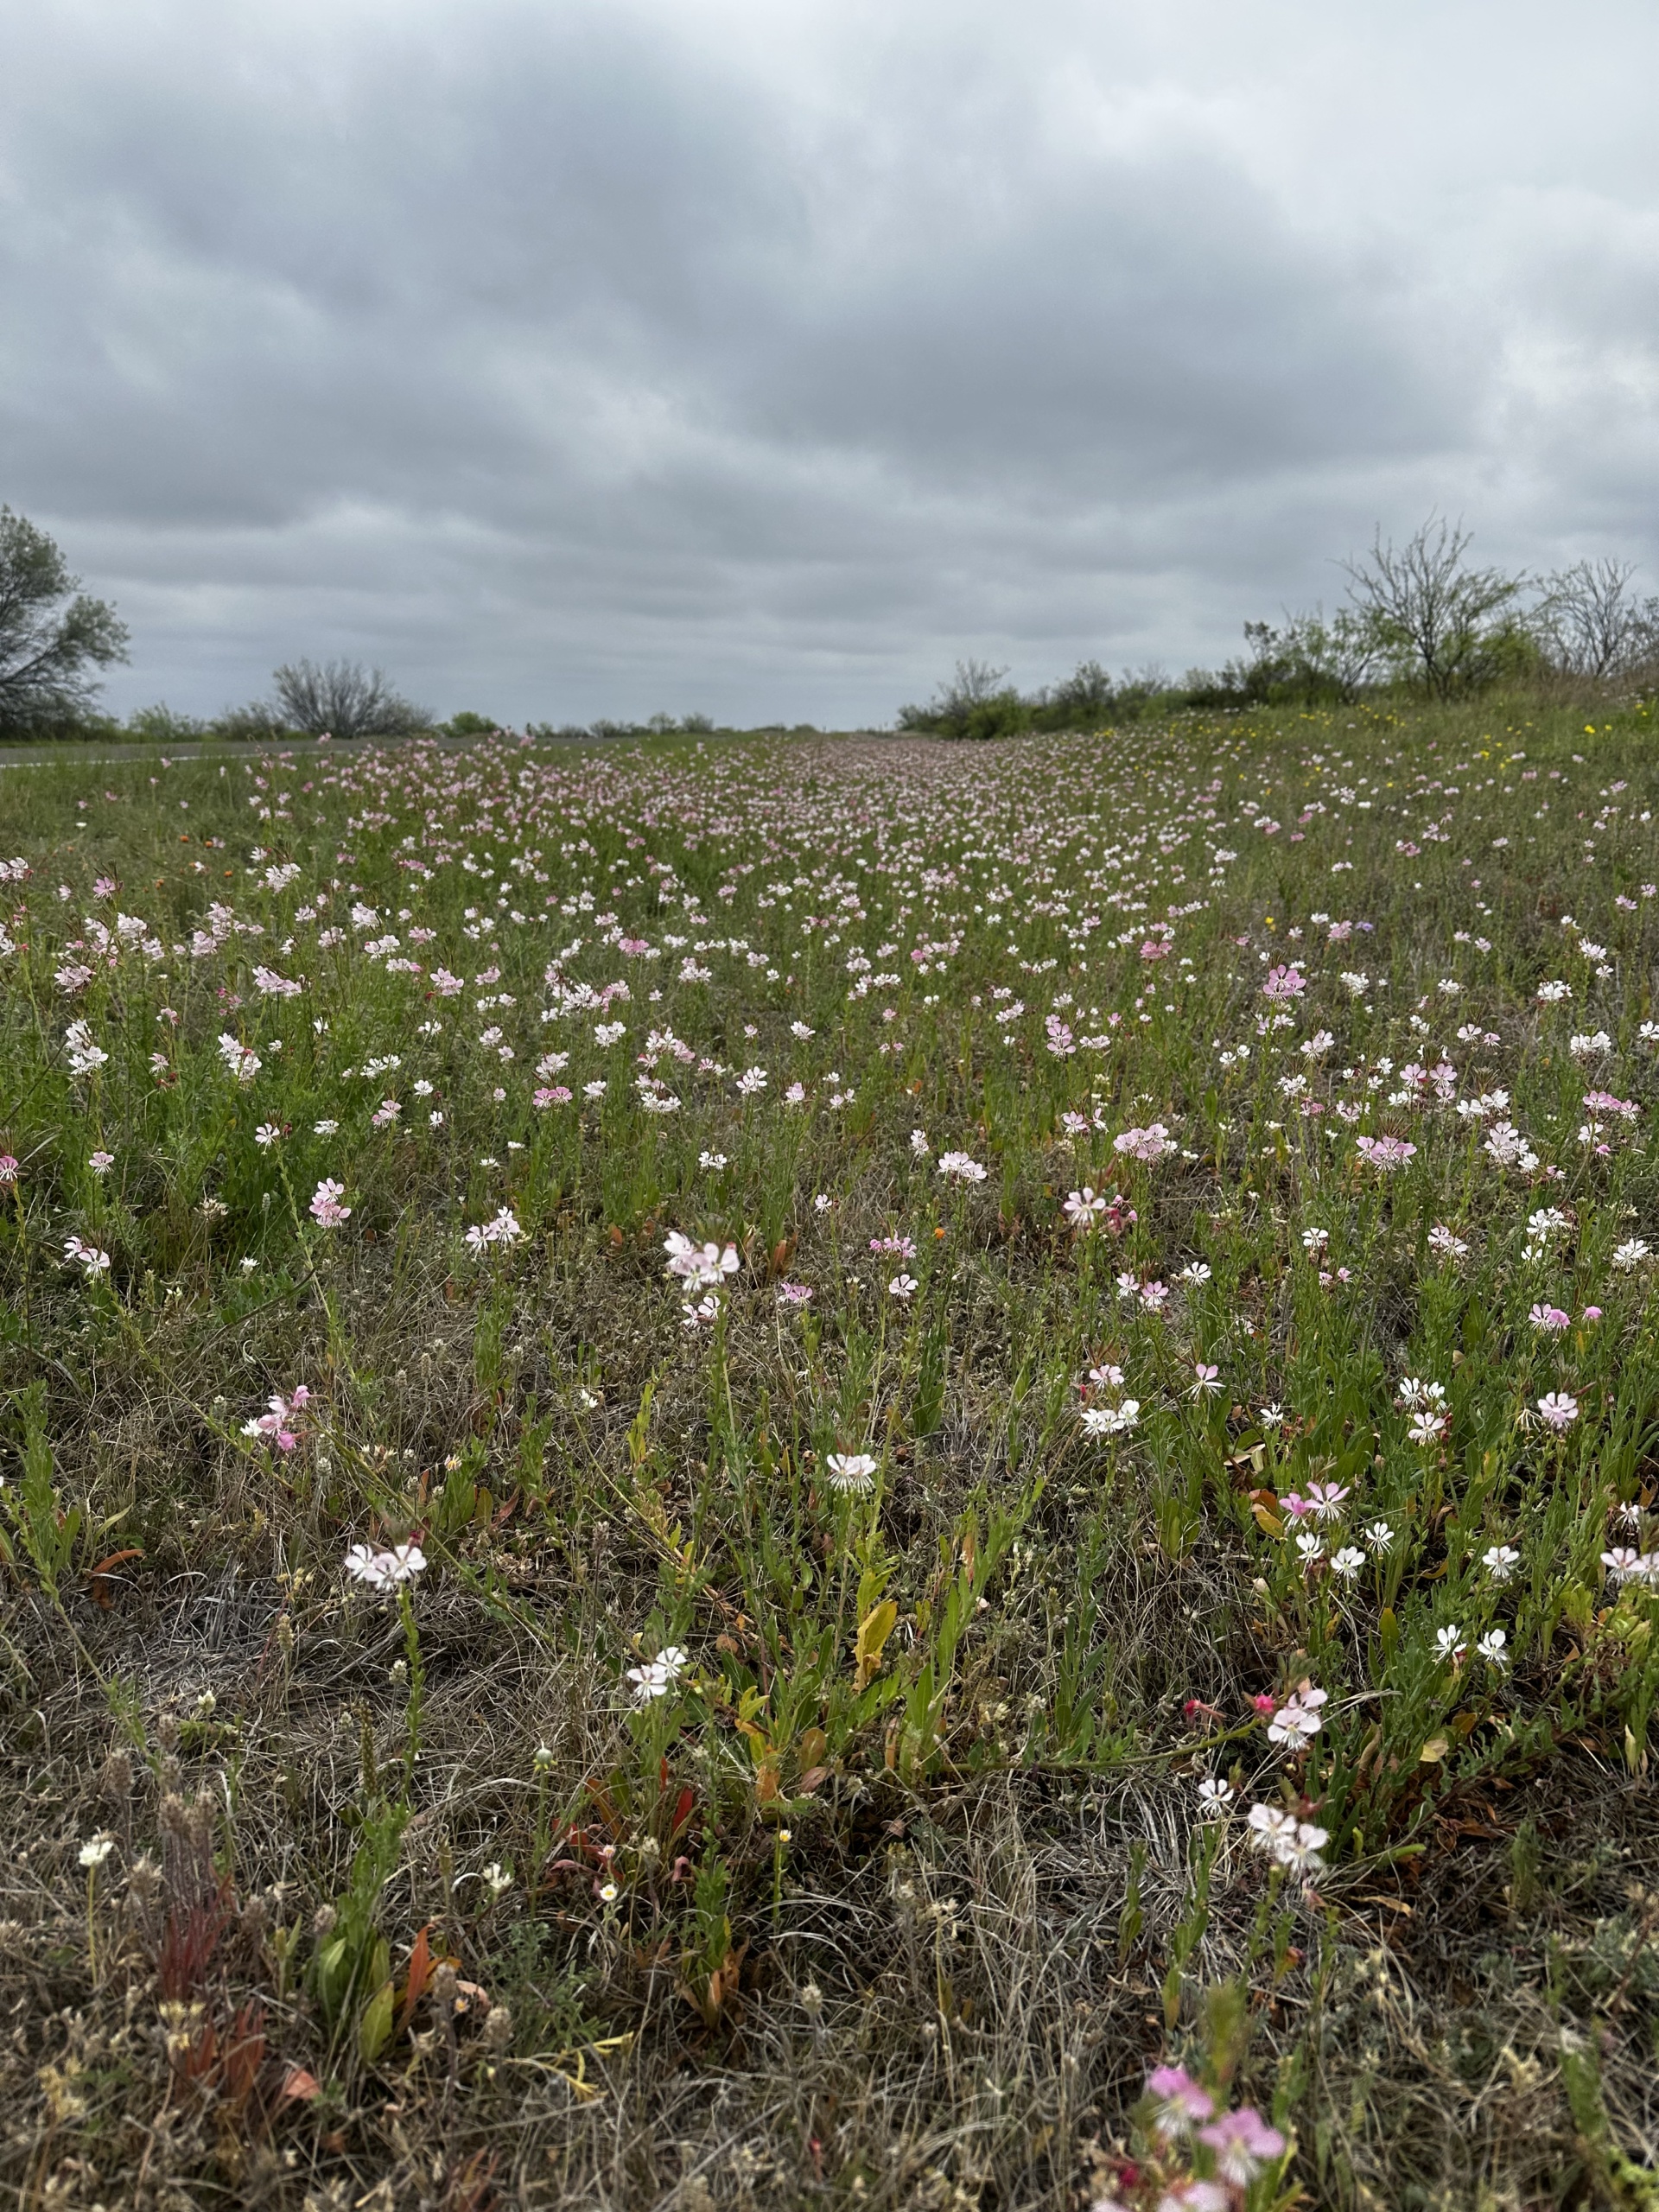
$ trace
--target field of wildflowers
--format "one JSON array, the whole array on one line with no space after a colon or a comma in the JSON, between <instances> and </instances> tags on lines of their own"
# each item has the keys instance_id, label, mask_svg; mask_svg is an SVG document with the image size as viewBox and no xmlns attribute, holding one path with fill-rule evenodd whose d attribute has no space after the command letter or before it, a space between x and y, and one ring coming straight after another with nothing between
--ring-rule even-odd
<instances>
[{"instance_id":1,"label":"field of wildflowers","mask_svg":"<svg viewBox=\"0 0 1659 2212\"><path fill-rule=\"evenodd\" d=\"M0 913L0 1716L5 1764L0 2171L22 2206L365 2206L1102 2208L1652 2206L1659 2202L1659 1831L1651 1789L1659 1578L1655 744L1649 712L1345 709L965 748L911 739L377 751L4 769Z\"/></svg>"}]
</instances>

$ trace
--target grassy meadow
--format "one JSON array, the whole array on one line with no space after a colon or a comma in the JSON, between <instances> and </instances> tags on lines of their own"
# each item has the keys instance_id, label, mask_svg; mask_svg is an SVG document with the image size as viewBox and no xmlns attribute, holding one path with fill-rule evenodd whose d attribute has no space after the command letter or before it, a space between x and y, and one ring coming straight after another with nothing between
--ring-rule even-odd
<instances>
[{"instance_id":1,"label":"grassy meadow","mask_svg":"<svg viewBox=\"0 0 1659 2212\"><path fill-rule=\"evenodd\" d=\"M1491 706L1250 715L988 745L798 739L378 751L0 768L0 2182L19 2209L879 2208L929 2212L1659 2206L1659 1649L1655 734L1650 714Z\"/></svg>"}]
</instances>

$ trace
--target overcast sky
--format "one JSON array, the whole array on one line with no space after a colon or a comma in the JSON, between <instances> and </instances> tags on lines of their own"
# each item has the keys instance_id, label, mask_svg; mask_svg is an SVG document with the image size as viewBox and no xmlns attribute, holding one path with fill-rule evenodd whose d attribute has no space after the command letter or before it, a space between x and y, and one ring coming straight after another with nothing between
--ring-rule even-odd
<instances>
[{"instance_id":1,"label":"overcast sky","mask_svg":"<svg viewBox=\"0 0 1659 2212\"><path fill-rule=\"evenodd\" d=\"M1062 677L1080 658L1180 668L1234 652L1242 620L1341 595L1340 556L1440 508L1474 528L1478 555L1532 569L1604 550L1638 561L1659 592L1659 10L1645 0L0 0L0 498L47 526L134 632L108 700L206 711L265 691L273 664L304 653L377 661L423 703L554 721L702 709L722 720L883 723L968 653L1007 664L1027 686Z\"/></svg>"}]
</instances>

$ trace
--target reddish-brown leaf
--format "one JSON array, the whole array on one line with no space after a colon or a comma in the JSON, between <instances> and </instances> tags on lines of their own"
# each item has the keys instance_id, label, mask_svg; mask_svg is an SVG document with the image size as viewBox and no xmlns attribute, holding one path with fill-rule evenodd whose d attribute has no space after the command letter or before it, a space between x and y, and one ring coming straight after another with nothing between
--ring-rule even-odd
<instances>
[{"instance_id":1,"label":"reddish-brown leaf","mask_svg":"<svg viewBox=\"0 0 1659 2212\"><path fill-rule=\"evenodd\" d=\"M130 1560L141 1559L145 1555L140 1548L130 1547L110 1554L92 1567L90 1572L90 1592L95 1602L105 1610L110 1610L113 1603L108 1582L115 1569Z\"/></svg>"},{"instance_id":2,"label":"reddish-brown leaf","mask_svg":"<svg viewBox=\"0 0 1659 2212\"><path fill-rule=\"evenodd\" d=\"M424 1993L432 1974L433 1964L429 1941L429 1923L421 1927L411 1948L403 2003L398 2020L399 2032L406 2028L416 2007Z\"/></svg>"}]
</instances>

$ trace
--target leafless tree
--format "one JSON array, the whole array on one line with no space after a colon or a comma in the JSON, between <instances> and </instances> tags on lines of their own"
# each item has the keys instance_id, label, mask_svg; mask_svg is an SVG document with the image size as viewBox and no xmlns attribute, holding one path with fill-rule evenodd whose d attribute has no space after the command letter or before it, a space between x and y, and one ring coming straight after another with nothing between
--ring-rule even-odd
<instances>
[{"instance_id":1,"label":"leafless tree","mask_svg":"<svg viewBox=\"0 0 1659 2212\"><path fill-rule=\"evenodd\" d=\"M372 735L408 735L432 726L429 713L397 696L382 671L341 660L319 666L304 658L274 671L277 709L287 727L318 735L325 732L340 740Z\"/></svg>"},{"instance_id":2,"label":"leafless tree","mask_svg":"<svg viewBox=\"0 0 1659 2212\"><path fill-rule=\"evenodd\" d=\"M1629 588L1635 564L1605 557L1594 561L1584 560L1544 580L1542 594L1532 618L1550 662L1562 672L1598 681L1618 677L1659 657L1659 599L1637 600Z\"/></svg>"},{"instance_id":3,"label":"leafless tree","mask_svg":"<svg viewBox=\"0 0 1659 2212\"><path fill-rule=\"evenodd\" d=\"M1503 641L1513 637L1516 627L1510 613L1524 580L1467 564L1471 533L1432 516L1401 548L1382 541L1379 530L1369 556L1344 564L1351 580L1349 595L1357 614L1384 656L1442 698L1487 675Z\"/></svg>"},{"instance_id":4,"label":"leafless tree","mask_svg":"<svg viewBox=\"0 0 1659 2212\"><path fill-rule=\"evenodd\" d=\"M957 662L952 679L939 687L937 702L938 711L946 715L962 715L995 698L1003 689L1008 671L971 658Z\"/></svg>"}]
</instances>

